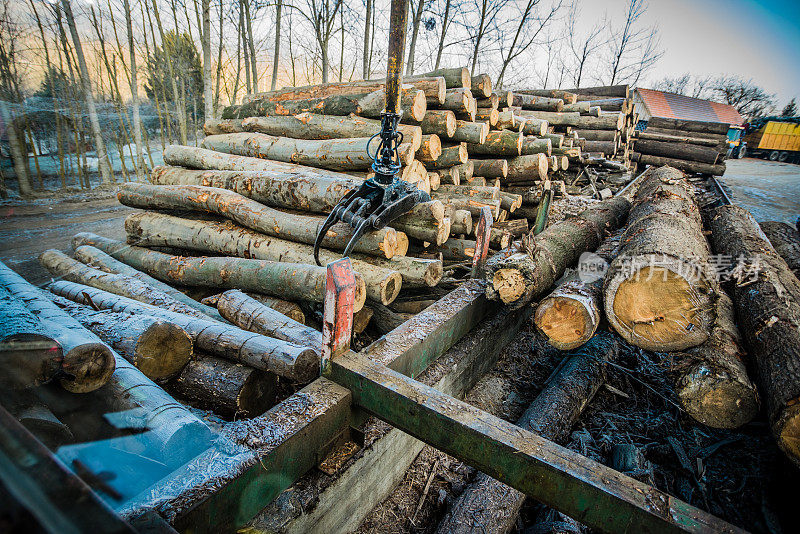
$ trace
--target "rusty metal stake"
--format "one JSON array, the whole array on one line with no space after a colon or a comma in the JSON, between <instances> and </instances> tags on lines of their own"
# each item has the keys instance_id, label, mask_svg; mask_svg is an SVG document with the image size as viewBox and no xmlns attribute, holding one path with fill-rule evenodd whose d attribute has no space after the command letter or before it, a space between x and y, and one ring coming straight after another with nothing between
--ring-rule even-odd
<instances>
[{"instance_id":1,"label":"rusty metal stake","mask_svg":"<svg viewBox=\"0 0 800 534\"><path fill-rule=\"evenodd\" d=\"M471 274L471 278L478 278L483 276L489 249L491 230L493 223L493 219L491 211L489 207L484 207L480 209L480 215L476 231L476 243Z\"/></svg>"},{"instance_id":2,"label":"rusty metal stake","mask_svg":"<svg viewBox=\"0 0 800 534\"><path fill-rule=\"evenodd\" d=\"M356 282L350 259L343 258L327 264L326 289L324 301L321 361L321 375L327 375L330 371L331 359L349 350L351 339Z\"/></svg>"}]
</instances>

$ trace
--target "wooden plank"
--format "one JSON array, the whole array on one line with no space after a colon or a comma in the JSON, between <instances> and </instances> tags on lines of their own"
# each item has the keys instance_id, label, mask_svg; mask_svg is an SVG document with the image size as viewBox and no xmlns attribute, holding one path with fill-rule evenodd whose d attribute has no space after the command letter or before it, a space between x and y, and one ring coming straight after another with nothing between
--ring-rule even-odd
<instances>
[{"instance_id":1,"label":"wooden plank","mask_svg":"<svg viewBox=\"0 0 800 534\"><path fill-rule=\"evenodd\" d=\"M346 353L332 361L330 378L350 390L356 404L390 424L461 460L535 499L564 513L588 526L606 532L745 532L707 513L543 438L438 391L357 354Z\"/></svg>"}]
</instances>

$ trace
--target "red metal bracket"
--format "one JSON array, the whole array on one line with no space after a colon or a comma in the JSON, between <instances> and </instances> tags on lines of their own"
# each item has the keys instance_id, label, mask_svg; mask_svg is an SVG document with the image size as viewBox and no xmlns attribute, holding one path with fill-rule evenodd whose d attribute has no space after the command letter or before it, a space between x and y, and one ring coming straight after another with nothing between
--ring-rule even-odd
<instances>
[{"instance_id":1,"label":"red metal bracket","mask_svg":"<svg viewBox=\"0 0 800 534\"><path fill-rule=\"evenodd\" d=\"M321 374L326 375L330 373L330 360L350 348L356 285L353 269L349 258L343 258L327 264L326 289L324 303L322 338L323 343L321 357Z\"/></svg>"},{"instance_id":2,"label":"red metal bracket","mask_svg":"<svg viewBox=\"0 0 800 534\"><path fill-rule=\"evenodd\" d=\"M493 219L491 211L489 207L484 207L480 209L480 215L476 231L476 242L475 251L473 257L473 262L471 276L473 278L482 277L488 255L491 230L493 223Z\"/></svg>"}]
</instances>

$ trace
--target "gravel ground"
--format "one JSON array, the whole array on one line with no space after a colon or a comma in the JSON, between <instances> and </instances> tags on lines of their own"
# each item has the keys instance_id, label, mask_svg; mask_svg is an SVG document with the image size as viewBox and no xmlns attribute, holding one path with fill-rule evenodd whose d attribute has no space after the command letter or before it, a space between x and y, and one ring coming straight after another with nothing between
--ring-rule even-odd
<instances>
[{"instance_id":1,"label":"gravel ground","mask_svg":"<svg viewBox=\"0 0 800 534\"><path fill-rule=\"evenodd\" d=\"M720 180L733 202L750 210L758 221L776 220L794 224L800 214L800 165L767 161L767 160L746 158L739 160L728 160L726 173Z\"/></svg>"}]
</instances>

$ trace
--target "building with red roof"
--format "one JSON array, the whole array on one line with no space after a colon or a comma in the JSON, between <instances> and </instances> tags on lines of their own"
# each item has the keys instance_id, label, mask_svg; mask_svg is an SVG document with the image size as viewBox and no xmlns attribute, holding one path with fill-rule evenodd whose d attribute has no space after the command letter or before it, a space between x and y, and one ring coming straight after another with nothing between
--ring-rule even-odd
<instances>
[{"instance_id":1,"label":"building with red roof","mask_svg":"<svg viewBox=\"0 0 800 534\"><path fill-rule=\"evenodd\" d=\"M651 89L636 88L633 99L640 121L647 121L652 117L657 117L688 120L725 123L734 128L741 128L744 124L744 120L735 108L729 105L702 99Z\"/></svg>"}]
</instances>

